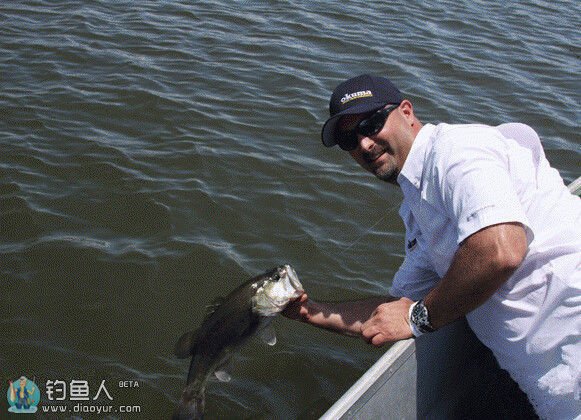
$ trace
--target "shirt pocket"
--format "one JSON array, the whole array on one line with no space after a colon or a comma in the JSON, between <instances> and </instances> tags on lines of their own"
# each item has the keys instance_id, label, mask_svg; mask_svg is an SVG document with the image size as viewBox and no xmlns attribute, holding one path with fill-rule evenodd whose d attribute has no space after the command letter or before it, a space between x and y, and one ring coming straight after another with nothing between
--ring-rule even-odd
<instances>
[{"instance_id":1,"label":"shirt pocket","mask_svg":"<svg viewBox=\"0 0 581 420\"><path fill-rule=\"evenodd\" d=\"M447 271L458 248L456 240L457 236L457 229L452 221L443 213L438 211L429 204L424 201L420 207L420 214L417 218L421 220L420 228L423 234L422 239L433 266L435 272L442 278Z\"/></svg>"}]
</instances>

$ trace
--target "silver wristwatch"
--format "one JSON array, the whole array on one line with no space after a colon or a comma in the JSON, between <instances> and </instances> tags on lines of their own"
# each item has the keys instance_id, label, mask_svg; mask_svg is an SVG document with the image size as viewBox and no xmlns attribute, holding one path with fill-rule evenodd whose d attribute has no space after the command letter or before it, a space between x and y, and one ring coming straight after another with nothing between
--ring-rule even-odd
<instances>
[{"instance_id":1,"label":"silver wristwatch","mask_svg":"<svg viewBox=\"0 0 581 420\"><path fill-rule=\"evenodd\" d=\"M427 333L435 331L429 320L429 315L427 307L424 304L423 299L415 303L412 308L410 312L410 324L416 327L419 332L423 333Z\"/></svg>"}]
</instances>

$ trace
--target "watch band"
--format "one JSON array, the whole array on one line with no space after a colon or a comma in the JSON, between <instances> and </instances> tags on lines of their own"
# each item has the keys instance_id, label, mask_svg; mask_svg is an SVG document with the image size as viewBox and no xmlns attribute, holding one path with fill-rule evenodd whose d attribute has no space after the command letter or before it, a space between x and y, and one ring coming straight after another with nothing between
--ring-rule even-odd
<instances>
[{"instance_id":1,"label":"watch band","mask_svg":"<svg viewBox=\"0 0 581 420\"><path fill-rule=\"evenodd\" d=\"M408 320L409 325L413 335L414 335L416 338L424 334L418 329L418 328L414 322L412 322L412 314L414 307L419 303L417 302L416 302L411 305L409 309Z\"/></svg>"}]
</instances>

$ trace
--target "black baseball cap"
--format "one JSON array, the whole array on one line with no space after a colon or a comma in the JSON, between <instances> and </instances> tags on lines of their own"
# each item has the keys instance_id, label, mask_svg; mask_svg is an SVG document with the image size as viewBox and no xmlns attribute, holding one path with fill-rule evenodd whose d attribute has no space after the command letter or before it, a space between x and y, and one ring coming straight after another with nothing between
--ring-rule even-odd
<instances>
[{"instance_id":1,"label":"black baseball cap","mask_svg":"<svg viewBox=\"0 0 581 420\"><path fill-rule=\"evenodd\" d=\"M378 110L388 104L400 104L403 100L402 94L392 82L386 78L364 74L350 79L338 85L335 89L331 97L329 105L330 117L323 126L321 134L322 141L325 146L330 147L336 145L335 132L336 125L340 118L345 115L366 113Z\"/></svg>"}]
</instances>

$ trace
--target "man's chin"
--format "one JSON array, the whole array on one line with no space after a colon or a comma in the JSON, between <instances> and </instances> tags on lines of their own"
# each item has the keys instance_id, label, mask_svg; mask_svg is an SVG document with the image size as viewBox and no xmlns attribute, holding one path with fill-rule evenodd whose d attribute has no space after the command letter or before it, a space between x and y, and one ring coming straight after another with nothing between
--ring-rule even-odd
<instances>
[{"instance_id":1,"label":"man's chin","mask_svg":"<svg viewBox=\"0 0 581 420\"><path fill-rule=\"evenodd\" d=\"M383 170L379 167L375 172L375 176L379 179L386 182L393 184L398 185L397 179L399 174L399 171L395 170Z\"/></svg>"}]
</instances>

